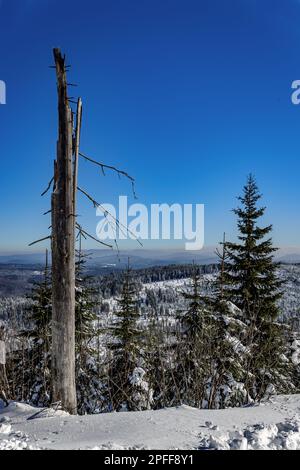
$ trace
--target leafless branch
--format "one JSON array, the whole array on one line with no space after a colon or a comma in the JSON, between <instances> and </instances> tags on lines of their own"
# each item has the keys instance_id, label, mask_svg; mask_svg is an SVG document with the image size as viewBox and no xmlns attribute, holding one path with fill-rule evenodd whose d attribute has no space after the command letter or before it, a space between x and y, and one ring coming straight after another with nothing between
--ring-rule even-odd
<instances>
[{"instance_id":1,"label":"leafless branch","mask_svg":"<svg viewBox=\"0 0 300 470\"><path fill-rule=\"evenodd\" d=\"M76 240L77 240L81 237L79 236L83 236L83 237L86 241L87 237L82 233L83 232L79 230L78 235L77 233Z\"/></svg>"},{"instance_id":2,"label":"leafless branch","mask_svg":"<svg viewBox=\"0 0 300 470\"><path fill-rule=\"evenodd\" d=\"M45 237L41 239L35 241L29 244L28 246L33 246L35 244L39 243L48 239L49 239L53 238L50 236L46 236L48 237Z\"/></svg>"},{"instance_id":3,"label":"leafless branch","mask_svg":"<svg viewBox=\"0 0 300 470\"><path fill-rule=\"evenodd\" d=\"M123 176L130 180L131 181L134 198L136 199L135 184L135 179L126 172L117 168L113 166L108 165L101 162L99 162L91 158L80 152L78 154L86 160L100 167L102 171L103 175L105 175L104 169L106 169L111 170L117 173L119 177Z\"/></svg>"},{"instance_id":4,"label":"leafless branch","mask_svg":"<svg viewBox=\"0 0 300 470\"><path fill-rule=\"evenodd\" d=\"M76 226L80 232L83 236L85 235L95 241L107 247L112 249L113 248L112 245L110 245L106 243L99 240L87 232L77 223Z\"/></svg>"},{"instance_id":5,"label":"leafless branch","mask_svg":"<svg viewBox=\"0 0 300 470\"><path fill-rule=\"evenodd\" d=\"M54 181L54 177L52 177L48 184L47 189L46 187L45 191L42 192L41 196L44 196L49 190L51 186L51 185Z\"/></svg>"},{"instance_id":6,"label":"leafless branch","mask_svg":"<svg viewBox=\"0 0 300 470\"><path fill-rule=\"evenodd\" d=\"M98 207L101 209L105 217L108 215L113 219L116 225L122 233L127 233L131 235L140 245L140 246L144 246L143 245L139 239L137 238L133 232L129 230L129 228L124 225L100 204L91 196L84 190L79 187L77 187L78 191L79 191L87 197L92 203L95 208Z\"/></svg>"}]
</instances>

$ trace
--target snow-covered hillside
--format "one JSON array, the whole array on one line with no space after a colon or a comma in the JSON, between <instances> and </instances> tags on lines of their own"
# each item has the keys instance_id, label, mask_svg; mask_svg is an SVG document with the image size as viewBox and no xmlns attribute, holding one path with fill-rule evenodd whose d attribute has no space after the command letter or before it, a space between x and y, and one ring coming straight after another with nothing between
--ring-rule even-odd
<instances>
[{"instance_id":1,"label":"snow-covered hillside","mask_svg":"<svg viewBox=\"0 0 300 470\"><path fill-rule=\"evenodd\" d=\"M291 450L300 449L300 395L274 397L268 401L257 406L222 410L200 410L184 406L156 411L149 411L125 413L113 413L84 416L70 416L64 413L47 410L41 411L28 405L17 403L11 403L8 408L0 410L0 450L21 449L93 449L97 450L112 449L220 449L232 450L237 449L284 449Z\"/></svg>"},{"instance_id":2,"label":"snow-covered hillside","mask_svg":"<svg viewBox=\"0 0 300 470\"><path fill-rule=\"evenodd\" d=\"M156 316L170 317L175 315L185 306L185 302L182 296L182 292L187 290L190 285L191 280L186 277L182 277L154 282L142 282L142 275L136 270L136 278L141 280L139 296L140 296L140 305L142 316L146 316L153 314ZM296 329L300 328L300 265L280 265L278 272L279 276L283 283L283 297L280 301L281 318L287 321L293 320L294 325ZM23 327L26 320L25 316L26 308L31 302L24 295L9 297L0 295L0 321L8 322L11 327ZM108 290L99 297L99 304L101 302L103 311L100 317L102 324L106 325L111 322L111 318L117 306L116 298L119 298L119 292L113 296ZM207 293L210 291L216 274L212 273L206 273L202 275L202 284ZM174 276L180 276L180 265L174 271ZM152 275L156 274L157 268L152 268Z\"/></svg>"},{"instance_id":3,"label":"snow-covered hillside","mask_svg":"<svg viewBox=\"0 0 300 470\"><path fill-rule=\"evenodd\" d=\"M186 302L182 296L182 292L187 291L192 283L190 278L175 279L152 282L142 283L139 294L141 313L143 317L148 317L154 314L158 318L164 317L169 319L177 315L179 311L186 307ZM283 283L282 286L283 297L279 300L280 314L280 320L287 322L291 322L295 330L300 330L300 265L281 265L278 271L278 276ZM117 307L116 297L112 296L105 299L106 309L106 316L103 320L103 325L111 323L111 317ZM209 273L201 275L201 284L204 292L208 294L212 292L214 282L216 278L216 273Z\"/></svg>"}]
</instances>

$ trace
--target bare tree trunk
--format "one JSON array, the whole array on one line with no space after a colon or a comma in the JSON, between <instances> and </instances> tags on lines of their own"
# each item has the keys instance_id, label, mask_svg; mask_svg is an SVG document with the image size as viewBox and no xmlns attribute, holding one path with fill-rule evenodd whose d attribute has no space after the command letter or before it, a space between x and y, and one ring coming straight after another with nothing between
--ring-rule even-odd
<instances>
[{"instance_id":1,"label":"bare tree trunk","mask_svg":"<svg viewBox=\"0 0 300 470\"><path fill-rule=\"evenodd\" d=\"M73 154L73 118L67 95L67 84L65 66L65 61L59 49L54 49L54 54L57 78L59 123L59 134L57 146L57 155L54 188L52 195L52 313L52 353L53 401L61 402L62 408L72 414L76 414L77 408L75 377L75 254L74 193L73 189L74 185L73 164L72 158Z\"/></svg>"},{"instance_id":2,"label":"bare tree trunk","mask_svg":"<svg viewBox=\"0 0 300 470\"><path fill-rule=\"evenodd\" d=\"M2 399L8 407L8 402L7 398L9 393L9 387L6 372L6 347L4 335L4 328L0 328L0 399Z\"/></svg>"},{"instance_id":3,"label":"bare tree trunk","mask_svg":"<svg viewBox=\"0 0 300 470\"><path fill-rule=\"evenodd\" d=\"M80 140L80 136L82 120L82 101L80 97L77 102L76 125L74 141L74 163L73 186L73 200L74 224L76 224L76 212L77 208L76 203L77 190L78 176L79 152Z\"/></svg>"}]
</instances>

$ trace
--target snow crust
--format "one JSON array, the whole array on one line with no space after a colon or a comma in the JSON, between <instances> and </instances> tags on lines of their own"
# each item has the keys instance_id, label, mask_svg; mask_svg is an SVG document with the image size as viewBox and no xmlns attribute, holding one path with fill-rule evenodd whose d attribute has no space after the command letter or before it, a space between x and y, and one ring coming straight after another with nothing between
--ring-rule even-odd
<instances>
[{"instance_id":1,"label":"snow crust","mask_svg":"<svg viewBox=\"0 0 300 470\"><path fill-rule=\"evenodd\" d=\"M84 416L73 416L53 410L41 410L22 403L10 403L9 407L0 409L0 450L77 449L85 450L154 449L245 450L300 450L300 395L276 396L258 405L241 408L233 408L222 410L200 410L184 405L180 407L153 411L114 413Z\"/></svg>"}]
</instances>

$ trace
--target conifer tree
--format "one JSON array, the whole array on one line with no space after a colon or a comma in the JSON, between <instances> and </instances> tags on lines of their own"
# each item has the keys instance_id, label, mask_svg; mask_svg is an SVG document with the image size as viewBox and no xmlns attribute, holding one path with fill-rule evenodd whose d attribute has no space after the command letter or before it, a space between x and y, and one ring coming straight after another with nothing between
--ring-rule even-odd
<instances>
[{"instance_id":1,"label":"conifer tree","mask_svg":"<svg viewBox=\"0 0 300 470\"><path fill-rule=\"evenodd\" d=\"M278 315L278 309L277 302L281 296L279 289L282 283L277 279L276 271L277 267L273 260L274 253L277 249L273 247L271 238L264 239L272 230L272 224L261 228L258 224L258 220L265 214L265 207L258 207L258 202L261 198L254 176L250 175L244 188L243 196L239 197L242 207L233 210L238 218L238 226L239 234L237 243L227 242L226 248L229 260L226 266L226 270L224 278L227 285L225 292L232 302L242 310L249 320L255 321L258 314L260 318L271 319L276 319Z\"/></svg>"},{"instance_id":2,"label":"conifer tree","mask_svg":"<svg viewBox=\"0 0 300 470\"><path fill-rule=\"evenodd\" d=\"M48 264L48 257L47 255L43 278L40 282L36 283L29 297L31 304L28 308L28 328L21 332L20 339L22 346L15 354L14 361L15 376L19 377L18 383L15 388L16 392L16 398L24 400L38 406L51 406L51 350L52 288L50 270ZM75 316L76 332L75 338L76 352L76 387L78 399L78 413L82 414L96 412L101 410L103 400L102 391L99 375L98 353L96 347L96 342L98 333L97 324L97 317L95 310L97 299L96 292L92 278L85 274L86 257L82 252L80 242L80 248L77 253L76 270ZM22 374L17 372L21 366Z\"/></svg>"},{"instance_id":3,"label":"conifer tree","mask_svg":"<svg viewBox=\"0 0 300 470\"><path fill-rule=\"evenodd\" d=\"M76 263L76 286L75 299L76 303L75 306L75 329L76 353L80 356L84 353L84 349L89 349L89 345L91 345L92 340L97 334L95 327L97 320L97 316L95 310L98 301L97 298L97 290L93 278L85 273L86 269L86 264L88 259L88 255L84 254L81 248L81 243L80 247L76 254L77 258Z\"/></svg>"},{"instance_id":4,"label":"conifer tree","mask_svg":"<svg viewBox=\"0 0 300 470\"><path fill-rule=\"evenodd\" d=\"M207 298L201 291L202 289L200 283L200 275L199 268L194 264L191 282L191 291L181 293L188 303L188 307L181 318L184 334L188 339L192 343L201 335L207 326L207 321L211 316L207 306Z\"/></svg>"},{"instance_id":5,"label":"conifer tree","mask_svg":"<svg viewBox=\"0 0 300 470\"><path fill-rule=\"evenodd\" d=\"M215 281L212 285L212 292L206 297L206 301L212 310L215 323L215 331L213 357L213 373L210 382L210 391L208 399L208 408L224 408L228 406L238 406L246 404L249 400L249 395L243 385L242 385L246 377L245 364L247 362L248 352L244 344L246 341L248 326L243 320L243 316L242 311L231 302L230 302L225 282L226 276L228 272L228 257L226 243L226 235L224 232L220 250L216 248L216 254L219 259L219 268Z\"/></svg>"},{"instance_id":6,"label":"conifer tree","mask_svg":"<svg viewBox=\"0 0 300 470\"><path fill-rule=\"evenodd\" d=\"M213 285L213 295L211 299L212 304L219 310L223 310L227 311L226 302L226 298L228 297L226 289L226 283L225 279L227 274L226 269L228 269L228 260L229 256L227 252L226 241L226 234L224 233L222 242L220 242L221 249L217 248L215 252L219 260L219 265L218 274L215 281Z\"/></svg>"},{"instance_id":7,"label":"conifer tree","mask_svg":"<svg viewBox=\"0 0 300 470\"><path fill-rule=\"evenodd\" d=\"M202 407L207 399L206 388L207 382L211 376L212 370L212 362L215 332L216 332L216 324L210 308L207 304L205 296L201 292L199 269L194 265L190 292L183 292L183 297L188 301L188 306L186 311L180 315L180 319L182 328L178 344L178 364L177 375L182 396L182 400L193 406Z\"/></svg>"},{"instance_id":8,"label":"conifer tree","mask_svg":"<svg viewBox=\"0 0 300 470\"><path fill-rule=\"evenodd\" d=\"M85 273L88 256L82 252L81 238L81 234L79 234L79 248L76 254L77 258L76 263L76 273L75 312L75 339L76 371L77 408L79 414L93 413L101 411L104 400L102 386L99 375L99 356L97 348L97 342L100 332L98 326L98 318L96 312L96 307L98 303L97 291L93 279Z\"/></svg>"},{"instance_id":9,"label":"conifer tree","mask_svg":"<svg viewBox=\"0 0 300 470\"><path fill-rule=\"evenodd\" d=\"M180 404L180 394L177 387L176 377L174 376L173 369L178 367L174 358L174 350L169 347L169 332L165 327L162 321L157 316L155 312L150 310L148 316L147 329L145 332L144 358L147 365L147 375L152 396L151 407L155 409L163 408L167 406L175 406Z\"/></svg>"},{"instance_id":10,"label":"conifer tree","mask_svg":"<svg viewBox=\"0 0 300 470\"><path fill-rule=\"evenodd\" d=\"M109 386L111 397L112 408L117 411L124 410L134 411L148 408L151 400L149 386L145 379L146 372L143 367L142 348L142 332L138 325L140 317L138 306L136 288L131 276L131 272L128 264L124 279L120 299L118 299L118 308L115 314L116 318L111 329L112 340L109 344L109 348L112 354L111 363L109 369Z\"/></svg>"},{"instance_id":11,"label":"conifer tree","mask_svg":"<svg viewBox=\"0 0 300 470\"><path fill-rule=\"evenodd\" d=\"M46 261L42 280L38 283L36 283L29 298L33 301L33 305L30 307L29 316L29 324L31 324L33 328L28 331L29 336L32 338L34 343L43 344L44 352L49 352L51 340L51 319L52 315L51 294L52 290L51 283L51 277L48 259L48 251L46 251Z\"/></svg>"},{"instance_id":12,"label":"conifer tree","mask_svg":"<svg viewBox=\"0 0 300 470\"><path fill-rule=\"evenodd\" d=\"M247 329L248 362L245 367L247 371L246 386L253 399L259 399L271 390L279 392L287 389L284 384L290 383L289 372L284 355L285 349L283 325L275 322L279 314L278 301L282 295L280 291L281 282L277 277L276 271L277 267L273 258L276 250L273 246L271 237L267 238L272 230L272 224L264 227L259 226L259 219L265 214L265 207L259 207L258 203L261 198L254 176L250 175L244 188L243 196L239 198L242 205L233 211L238 216L238 226L239 234L237 243L227 242L226 248L229 259L225 268L226 296L242 310Z\"/></svg>"},{"instance_id":13,"label":"conifer tree","mask_svg":"<svg viewBox=\"0 0 300 470\"><path fill-rule=\"evenodd\" d=\"M51 277L48 259L48 251L46 251L46 261L43 276L41 281L35 283L31 293L28 297L32 303L27 309L29 327L21 332L21 341L23 344L22 350L16 352L16 358L15 366L17 370L21 363L23 370L21 375L22 379L19 388L22 398L38 406L48 406L51 401L51 355L50 351L51 339L52 298ZM26 343L26 349L24 346L24 340Z\"/></svg>"}]
</instances>

